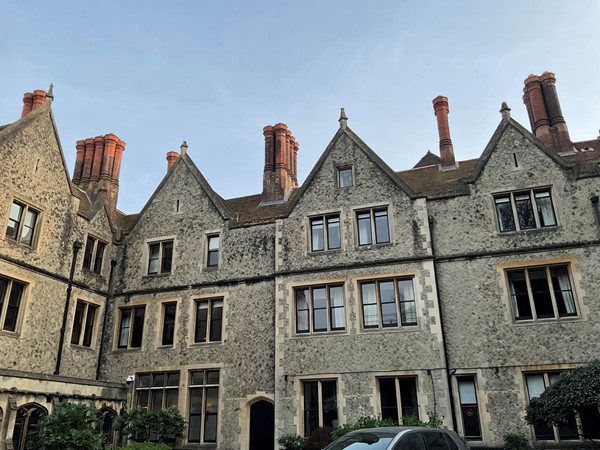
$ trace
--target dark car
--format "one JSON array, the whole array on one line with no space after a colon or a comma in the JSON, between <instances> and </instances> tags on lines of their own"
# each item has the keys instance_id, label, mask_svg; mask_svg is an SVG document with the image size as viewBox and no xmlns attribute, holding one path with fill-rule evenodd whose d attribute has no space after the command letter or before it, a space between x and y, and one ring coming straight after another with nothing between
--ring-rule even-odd
<instances>
[{"instance_id":1,"label":"dark car","mask_svg":"<svg viewBox=\"0 0 600 450\"><path fill-rule=\"evenodd\" d=\"M439 428L397 426L399 427L388 427L364 429L353 431L341 437L323 450L469 450L468 446L461 440L455 432Z\"/></svg>"}]
</instances>

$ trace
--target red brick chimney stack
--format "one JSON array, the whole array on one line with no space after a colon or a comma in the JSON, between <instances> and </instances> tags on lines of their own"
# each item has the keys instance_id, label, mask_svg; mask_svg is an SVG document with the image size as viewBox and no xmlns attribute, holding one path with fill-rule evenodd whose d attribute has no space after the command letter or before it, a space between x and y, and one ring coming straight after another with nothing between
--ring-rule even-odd
<instances>
[{"instance_id":1,"label":"red brick chimney stack","mask_svg":"<svg viewBox=\"0 0 600 450\"><path fill-rule=\"evenodd\" d=\"M179 157L179 154L180 153L171 151L166 153L166 159L168 163L168 170L172 169L171 168L175 163Z\"/></svg>"},{"instance_id":2,"label":"red brick chimney stack","mask_svg":"<svg viewBox=\"0 0 600 450\"><path fill-rule=\"evenodd\" d=\"M31 112L33 105L33 93L25 93L23 99L23 106L21 118L25 116L30 112Z\"/></svg>"},{"instance_id":3,"label":"red brick chimney stack","mask_svg":"<svg viewBox=\"0 0 600 450\"><path fill-rule=\"evenodd\" d=\"M112 218L116 217L116 207L118 195L118 179L122 154L126 144L113 134L104 135L77 141L76 146L77 152L72 182L86 192L92 201L102 198Z\"/></svg>"},{"instance_id":4,"label":"red brick chimney stack","mask_svg":"<svg viewBox=\"0 0 600 450\"><path fill-rule=\"evenodd\" d=\"M556 78L553 72L544 72L541 76L531 75L524 81L525 85L523 99L528 112L533 133L547 145L551 147L558 152L567 152L572 151L573 145L571 141L566 123L561 110L556 89Z\"/></svg>"},{"instance_id":5,"label":"red brick chimney stack","mask_svg":"<svg viewBox=\"0 0 600 450\"><path fill-rule=\"evenodd\" d=\"M437 119L439 138L439 143L441 162L441 169L446 170L453 169L457 167L454 154L453 147L450 135L449 124L448 120L449 108L447 97L441 96L437 96L433 101L434 112Z\"/></svg>"},{"instance_id":6,"label":"red brick chimney stack","mask_svg":"<svg viewBox=\"0 0 600 450\"><path fill-rule=\"evenodd\" d=\"M276 201L283 200L289 191L293 188L297 186L297 178L296 169L298 144L286 124L279 123L274 126L267 126L263 128L263 134L265 138L265 163L263 177L263 195L266 201Z\"/></svg>"},{"instance_id":7,"label":"red brick chimney stack","mask_svg":"<svg viewBox=\"0 0 600 450\"><path fill-rule=\"evenodd\" d=\"M85 140L80 140L76 142L76 157L74 170L73 177L73 183L77 185L81 183L82 174L83 170L85 149Z\"/></svg>"},{"instance_id":8,"label":"red brick chimney stack","mask_svg":"<svg viewBox=\"0 0 600 450\"><path fill-rule=\"evenodd\" d=\"M34 110L45 104L46 100L46 91L42 90L35 90L33 93L33 101L32 110Z\"/></svg>"},{"instance_id":9,"label":"red brick chimney stack","mask_svg":"<svg viewBox=\"0 0 600 450\"><path fill-rule=\"evenodd\" d=\"M40 90L36 90L32 93L25 93L23 99L23 107L21 117L22 118L32 111L38 108L46 103L47 94L46 91ZM51 99L51 93L49 97Z\"/></svg>"}]
</instances>

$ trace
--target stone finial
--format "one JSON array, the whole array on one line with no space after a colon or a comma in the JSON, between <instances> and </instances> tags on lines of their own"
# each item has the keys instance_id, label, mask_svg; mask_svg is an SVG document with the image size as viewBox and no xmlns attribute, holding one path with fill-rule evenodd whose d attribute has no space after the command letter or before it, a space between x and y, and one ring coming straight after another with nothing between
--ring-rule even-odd
<instances>
[{"instance_id":1,"label":"stone finial","mask_svg":"<svg viewBox=\"0 0 600 450\"><path fill-rule=\"evenodd\" d=\"M186 141L184 140L181 145L180 147L181 153L182 156L187 154L188 145Z\"/></svg>"},{"instance_id":2,"label":"stone finial","mask_svg":"<svg viewBox=\"0 0 600 450\"><path fill-rule=\"evenodd\" d=\"M507 120L511 118L511 113L510 115L511 108L509 108L506 102L502 102L500 112L502 116L503 119Z\"/></svg>"},{"instance_id":3,"label":"stone finial","mask_svg":"<svg viewBox=\"0 0 600 450\"><path fill-rule=\"evenodd\" d=\"M51 83L48 90L46 94L46 98L53 100L53 83Z\"/></svg>"},{"instance_id":4,"label":"stone finial","mask_svg":"<svg viewBox=\"0 0 600 450\"><path fill-rule=\"evenodd\" d=\"M340 128L343 129L347 128L347 123L348 119L345 113L345 109L343 108L341 108L340 116L339 120L340 124Z\"/></svg>"}]
</instances>

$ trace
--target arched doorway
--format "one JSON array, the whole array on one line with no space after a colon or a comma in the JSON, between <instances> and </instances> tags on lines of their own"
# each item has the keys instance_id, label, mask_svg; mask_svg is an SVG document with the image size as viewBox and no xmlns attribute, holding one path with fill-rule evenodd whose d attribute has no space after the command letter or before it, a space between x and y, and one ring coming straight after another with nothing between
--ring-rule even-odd
<instances>
[{"instance_id":1,"label":"arched doorway","mask_svg":"<svg viewBox=\"0 0 600 450\"><path fill-rule=\"evenodd\" d=\"M254 403L250 406L250 429L249 450L274 450L274 405L266 400L261 400Z\"/></svg>"},{"instance_id":2,"label":"arched doorway","mask_svg":"<svg viewBox=\"0 0 600 450\"><path fill-rule=\"evenodd\" d=\"M109 444L113 446L113 449L116 445L116 435L114 426L117 413L113 409L106 407L102 407L98 412L98 417L101 421L102 431L105 437L105 443Z\"/></svg>"},{"instance_id":3,"label":"arched doorway","mask_svg":"<svg viewBox=\"0 0 600 450\"><path fill-rule=\"evenodd\" d=\"M25 450L26 446L27 436L36 431L40 420L47 415L47 410L40 405L33 403L20 406L17 411L13 433L13 446L14 450Z\"/></svg>"}]
</instances>

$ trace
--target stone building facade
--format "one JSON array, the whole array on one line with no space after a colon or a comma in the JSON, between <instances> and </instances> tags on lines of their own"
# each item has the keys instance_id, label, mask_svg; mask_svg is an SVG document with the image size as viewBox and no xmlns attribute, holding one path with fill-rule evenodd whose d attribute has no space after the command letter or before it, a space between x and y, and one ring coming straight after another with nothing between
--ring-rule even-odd
<instances>
[{"instance_id":1,"label":"stone building facade","mask_svg":"<svg viewBox=\"0 0 600 450\"><path fill-rule=\"evenodd\" d=\"M448 99L438 96L433 103L439 131L440 156L428 153L412 169L395 172L349 128L343 109L339 129L301 187L296 170L299 145L286 125L265 126L265 167L261 194L226 200L215 193L182 144L180 153L168 152L168 172L139 214L126 215L117 210L119 170L126 144L114 134L77 141L74 174L69 176L52 113L53 91L25 94L22 118L0 128L0 156L3 160L0 195L0 220L4 227L0 240L0 449L23 449L28 431L60 401L87 402L102 412L108 441L119 440L111 421L125 409L177 407L189 423L182 447L233 450L273 450L277 437L292 433L308 436L320 427L335 427L370 414L400 421L410 414L424 420L434 413L478 447L500 446L504 433L523 432L538 446L575 446L584 444L572 429L532 429L523 420L525 406L561 373L599 358L600 300L598 296L600 228L600 139L572 143L556 94L554 74L548 73L525 80L524 100L530 116L532 133L512 119L505 104L498 127L479 159L456 161L448 123ZM598 411L591 410L573 417L573 428L598 433L600 422Z\"/></svg>"}]
</instances>

